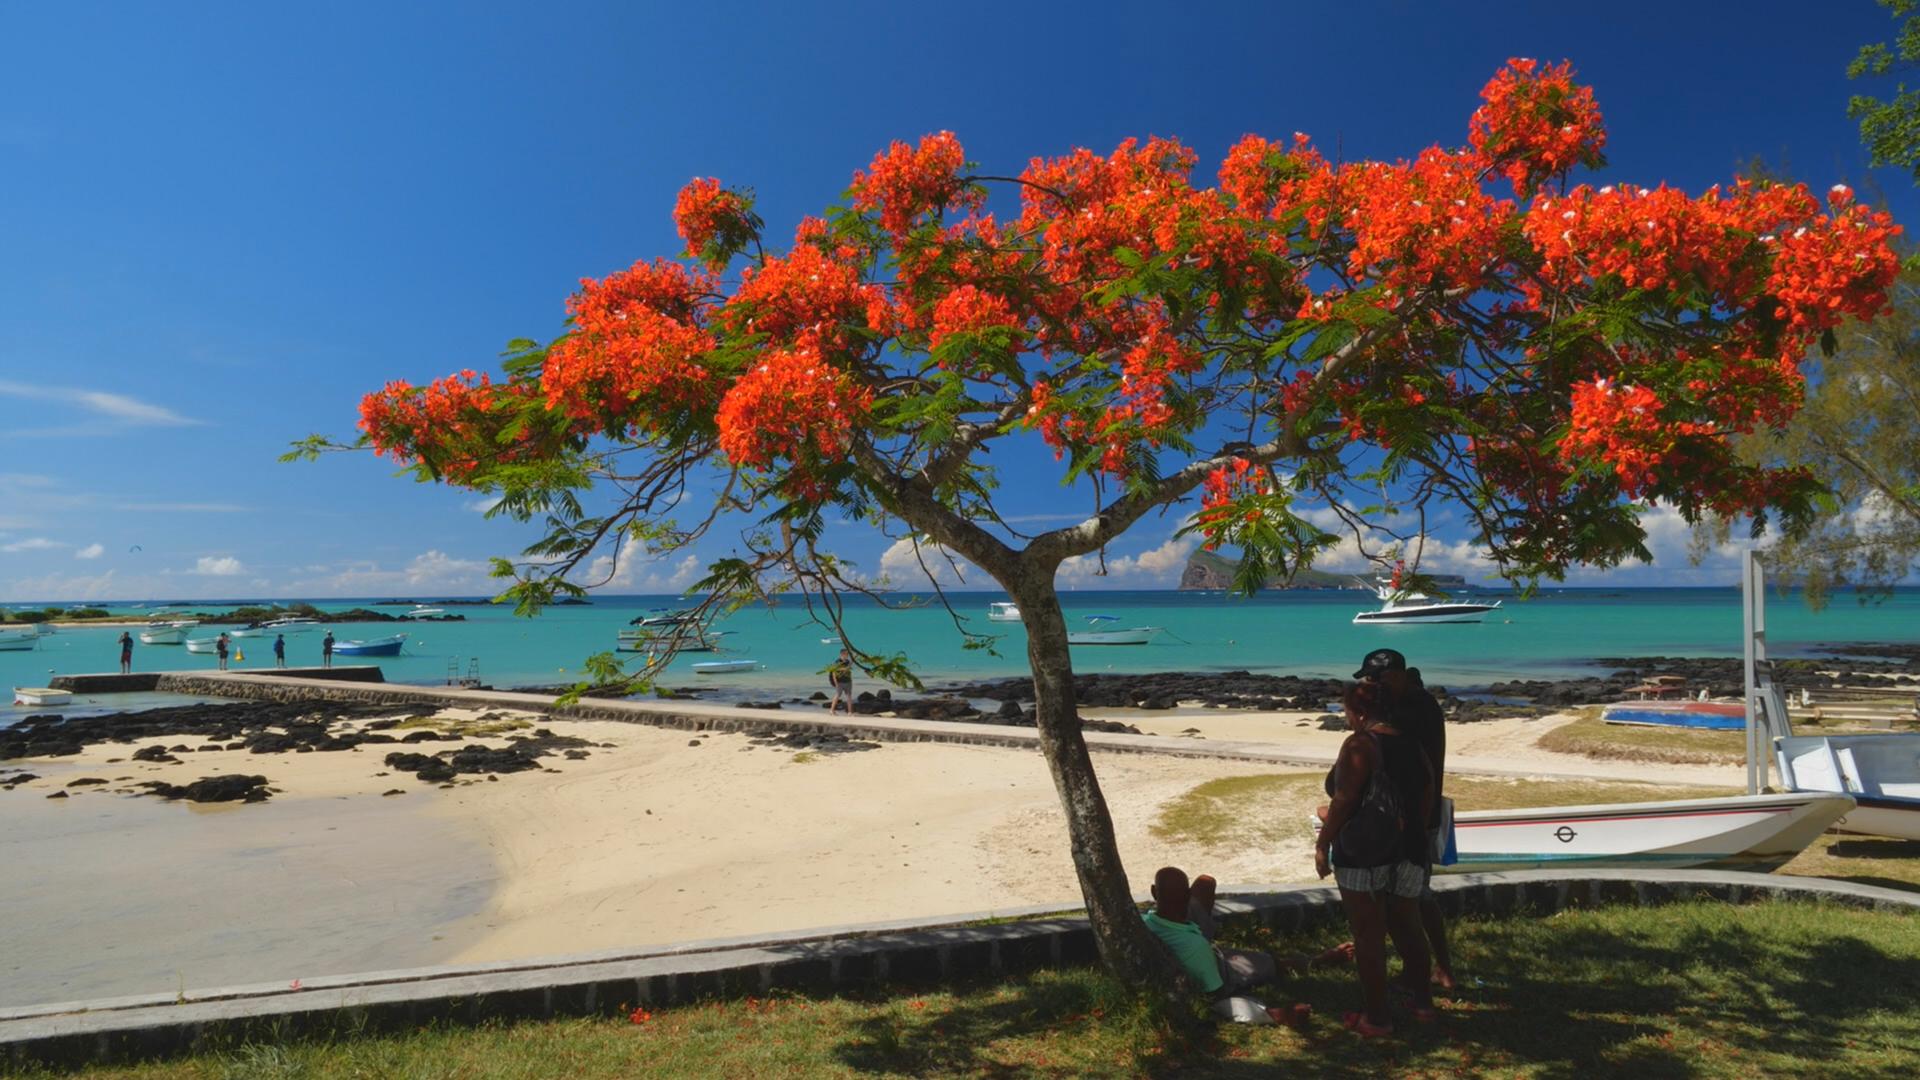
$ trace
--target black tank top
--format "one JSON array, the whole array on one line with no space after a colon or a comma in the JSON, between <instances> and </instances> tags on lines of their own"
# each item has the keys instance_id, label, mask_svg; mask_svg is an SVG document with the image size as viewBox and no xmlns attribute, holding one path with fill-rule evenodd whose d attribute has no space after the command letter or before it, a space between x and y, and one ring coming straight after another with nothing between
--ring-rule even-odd
<instances>
[{"instance_id":1,"label":"black tank top","mask_svg":"<svg viewBox=\"0 0 1920 1080\"><path fill-rule=\"evenodd\" d=\"M1425 866L1430 849L1427 835L1431 771L1426 753L1417 739L1406 735L1370 730L1377 753L1376 768L1384 768L1386 781L1392 786L1402 811L1403 821L1401 859ZM1330 799L1337 790L1337 763L1328 773L1325 782L1326 792Z\"/></svg>"}]
</instances>

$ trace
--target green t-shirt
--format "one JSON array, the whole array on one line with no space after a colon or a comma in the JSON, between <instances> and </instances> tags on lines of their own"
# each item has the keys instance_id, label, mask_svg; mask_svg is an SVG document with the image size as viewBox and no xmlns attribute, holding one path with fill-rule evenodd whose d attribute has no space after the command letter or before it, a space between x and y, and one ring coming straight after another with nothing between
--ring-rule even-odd
<instances>
[{"instance_id":1,"label":"green t-shirt","mask_svg":"<svg viewBox=\"0 0 1920 1080\"><path fill-rule=\"evenodd\" d=\"M1217 958L1212 946L1196 924L1189 922L1177 922L1161 919L1156 912L1148 912L1143 917L1145 924L1168 948L1185 971L1199 986L1204 993L1217 992L1223 985Z\"/></svg>"}]
</instances>

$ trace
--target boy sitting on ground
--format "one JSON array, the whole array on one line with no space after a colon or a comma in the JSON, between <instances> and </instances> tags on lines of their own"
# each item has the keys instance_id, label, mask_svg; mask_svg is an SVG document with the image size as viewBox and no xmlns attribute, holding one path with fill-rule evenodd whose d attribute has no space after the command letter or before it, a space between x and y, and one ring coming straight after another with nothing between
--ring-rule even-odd
<instances>
[{"instance_id":1,"label":"boy sitting on ground","mask_svg":"<svg viewBox=\"0 0 1920 1080\"><path fill-rule=\"evenodd\" d=\"M1245 1022L1299 1024L1310 1015L1310 1007L1300 1003L1290 1009L1268 1008L1242 994L1252 987L1274 982L1280 969L1299 974L1315 964L1350 958L1341 948L1330 949L1315 958L1295 957L1279 959L1268 953L1215 946L1211 941L1217 931L1214 909L1216 882L1205 874L1190 883L1185 873L1178 868L1166 867L1157 872L1151 890L1156 908L1142 917L1150 930L1161 940L1197 987L1212 998L1216 1014Z\"/></svg>"}]
</instances>

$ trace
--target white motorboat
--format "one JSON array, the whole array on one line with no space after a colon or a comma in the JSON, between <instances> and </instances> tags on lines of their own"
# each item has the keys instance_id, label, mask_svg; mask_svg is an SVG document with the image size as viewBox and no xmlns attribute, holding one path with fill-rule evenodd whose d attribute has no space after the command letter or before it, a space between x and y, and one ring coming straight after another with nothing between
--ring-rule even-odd
<instances>
[{"instance_id":1,"label":"white motorboat","mask_svg":"<svg viewBox=\"0 0 1920 1080\"><path fill-rule=\"evenodd\" d=\"M1798 792L1659 802L1463 812L1455 816L1457 863L1436 869L1459 872L1598 867L1714 868L1771 870L1788 861L1855 808L1855 798L1844 794Z\"/></svg>"},{"instance_id":2,"label":"white motorboat","mask_svg":"<svg viewBox=\"0 0 1920 1080\"><path fill-rule=\"evenodd\" d=\"M14 705L29 707L58 706L70 703L74 694L70 690L47 688L34 688L14 687Z\"/></svg>"},{"instance_id":3,"label":"white motorboat","mask_svg":"<svg viewBox=\"0 0 1920 1080\"><path fill-rule=\"evenodd\" d=\"M993 602L989 604L987 617L989 621L1004 622L1022 622L1022 615L1017 605L1012 602Z\"/></svg>"},{"instance_id":4,"label":"white motorboat","mask_svg":"<svg viewBox=\"0 0 1920 1080\"><path fill-rule=\"evenodd\" d=\"M49 622L43 622L32 625L37 636L47 636L56 633L57 629L53 623Z\"/></svg>"},{"instance_id":5,"label":"white motorboat","mask_svg":"<svg viewBox=\"0 0 1920 1080\"><path fill-rule=\"evenodd\" d=\"M747 659L735 659L731 660L700 662L692 665L692 670L695 674L706 675L734 673L755 670L762 666L759 662Z\"/></svg>"},{"instance_id":6,"label":"white motorboat","mask_svg":"<svg viewBox=\"0 0 1920 1080\"><path fill-rule=\"evenodd\" d=\"M1858 805L1832 827L1837 831L1920 841L1920 732L1824 736L1789 736L1774 739L1775 753L1784 786L1796 792L1833 792L1851 796Z\"/></svg>"},{"instance_id":7,"label":"white motorboat","mask_svg":"<svg viewBox=\"0 0 1920 1080\"><path fill-rule=\"evenodd\" d=\"M40 635L31 625L20 628L0 628L0 651L29 651L37 648Z\"/></svg>"},{"instance_id":8,"label":"white motorboat","mask_svg":"<svg viewBox=\"0 0 1920 1080\"><path fill-rule=\"evenodd\" d=\"M711 652L720 649L719 640L731 631L711 631L696 624L687 623L674 625L665 624L620 630L617 639L617 651L630 652Z\"/></svg>"},{"instance_id":9,"label":"white motorboat","mask_svg":"<svg viewBox=\"0 0 1920 1080\"><path fill-rule=\"evenodd\" d=\"M209 638L193 639L188 639L183 642L188 653L201 654L216 654L217 650L218 636ZM231 651L231 638L229 638L229 647Z\"/></svg>"},{"instance_id":10,"label":"white motorboat","mask_svg":"<svg viewBox=\"0 0 1920 1080\"><path fill-rule=\"evenodd\" d=\"M696 625L700 621L695 609L678 609L656 608L650 609L649 613L631 620L630 625L644 628L663 629Z\"/></svg>"},{"instance_id":11,"label":"white motorboat","mask_svg":"<svg viewBox=\"0 0 1920 1080\"><path fill-rule=\"evenodd\" d=\"M138 635L140 642L147 645L168 645L181 644L186 641L188 633L199 624L197 620L180 620L167 622L150 623Z\"/></svg>"},{"instance_id":12,"label":"white motorboat","mask_svg":"<svg viewBox=\"0 0 1920 1080\"><path fill-rule=\"evenodd\" d=\"M1381 602L1379 610L1358 612L1351 621L1356 624L1476 623L1482 621L1486 615L1500 607L1500 602L1485 603L1434 598L1422 593L1402 591L1394 581L1382 580L1371 587Z\"/></svg>"},{"instance_id":13,"label":"white motorboat","mask_svg":"<svg viewBox=\"0 0 1920 1080\"><path fill-rule=\"evenodd\" d=\"M283 634L292 634L309 632L323 625L311 618L298 616L289 616L268 621L229 631L230 638L244 638L267 637Z\"/></svg>"},{"instance_id":14,"label":"white motorboat","mask_svg":"<svg viewBox=\"0 0 1920 1080\"><path fill-rule=\"evenodd\" d=\"M1109 615L1090 615L1085 617L1090 629L1083 631L1071 631L1066 635L1070 645L1143 645L1151 643L1153 639L1163 632L1163 627L1137 627L1125 629L1099 629L1107 623L1118 621L1117 617Z\"/></svg>"},{"instance_id":15,"label":"white motorboat","mask_svg":"<svg viewBox=\"0 0 1920 1080\"><path fill-rule=\"evenodd\" d=\"M427 605L417 605L399 617L403 618L418 619L423 618L444 617L447 613L444 609Z\"/></svg>"}]
</instances>

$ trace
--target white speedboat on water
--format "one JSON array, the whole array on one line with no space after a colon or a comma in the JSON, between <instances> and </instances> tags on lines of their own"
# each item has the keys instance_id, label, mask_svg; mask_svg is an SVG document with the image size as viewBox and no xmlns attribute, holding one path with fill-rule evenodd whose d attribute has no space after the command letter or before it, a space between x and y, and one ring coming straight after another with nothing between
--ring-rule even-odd
<instances>
[{"instance_id":1,"label":"white speedboat on water","mask_svg":"<svg viewBox=\"0 0 1920 1080\"><path fill-rule=\"evenodd\" d=\"M218 650L218 636L198 639L186 639L183 643L187 652L197 654L216 654ZM229 650L233 649L232 639L229 634Z\"/></svg>"},{"instance_id":2,"label":"white speedboat on water","mask_svg":"<svg viewBox=\"0 0 1920 1080\"><path fill-rule=\"evenodd\" d=\"M1920 732L1821 736L1789 736L1774 739L1776 757L1784 785L1797 793L1828 792L1849 795L1858 805L1832 826L1838 831L1920 841Z\"/></svg>"},{"instance_id":3,"label":"white speedboat on water","mask_svg":"<svg viewBox=\"0 0 1920 1080\"><path fill-rule=\"evenodd\" d=\"M298 616L288 616L229 631L230 638L246 638L267 637L282 634L293 634L309 632L323 625L312 618Z\"/></svg>"},{"instance_id":4,"label":"white speedboat on water","mask_svg":"<svg viewBox=\"0 0 1920 1080\"><path fill-rule=\"evenodd\" d=\"M1004 622L1022 622L1022 615L1017 605L1012 602L993 602L989 604L987 616L989 621Z\"/></svg>"},{"instance_id":5,"label":"white speedboat on water","mask_svg":"<svg viewBox=\"0 0 1920 1080\"><path fill-rule=\"evenodd\" d=\"M28 651L37 648L40 635L31 625L20 628L0 628L0 651Z\"/></svg>"},{"instance_id":6,"label":"white speedboat on water","mask_svg":"<svg viewBox=\"0 0 1920 1080\"><path fill-rule=\"evenodd\" d=\"M1381 581L1371 587L1381 602L1379 610L1358 612L1351 621L1356 624L1476 623L1482 621L1486 615L1500 607L1500 602L1485 603L1434 598L1418 592L1406 592L1390 581Z\"/></svg>"},{"instance_id":7,"label":"white speedboat on water","mask_svg":"<svg viewBox=\"0 0 1920 1080\"><path fill-rule=\"evenodd\" d=\"M706 675L734 673L756 670L762 666L759 662L748 659L734 659L730 660L701 662L692 665L692 669L695 674Z\"/></svg>"},{"instance_id":8,"label":"white speedboat on water","mask_svg":"<svg viewBox=\"0 0 1920 1080\"><path fill-rule=\"evenodd\" d=\"M1089 628L1083 631L1071 631L1066 635L1070 645L1148 645L1164 630L1158 627L1136 627L1124 629L1105 629L1106 624L1118 621L1117 617L1109 615L1090 615L1085 617Z\"/></svg>"},{"instance_id":9,"label":"white speedboat on water","mask_svg":"<svg viewBox=\"0 0 1920 1080\"><path fill-rule=\"evenodd\" d=\"M448 613L442 608L422 604L415 607L404 613L399 617L413 619L444 617Z\"/></svg>"},{"instance_id":10,"label":"white speedboat on water","mask_svg":"<svg viewBox=\"0 0 1920 1080\"><path fill-rule=\"evenodd\" d=\"M197 620L178 620L174 621L149 623L138 635L139 641L146 645L176 645L185 642L190 631L199 624Z\"/></svg>"}]
</instances>

